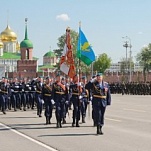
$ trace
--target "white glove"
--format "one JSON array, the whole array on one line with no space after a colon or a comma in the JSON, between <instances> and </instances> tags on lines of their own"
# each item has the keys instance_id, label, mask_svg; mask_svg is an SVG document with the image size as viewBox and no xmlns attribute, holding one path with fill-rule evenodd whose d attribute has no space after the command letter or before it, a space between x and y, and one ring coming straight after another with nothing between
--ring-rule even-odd
<instances>
[{"instance_id":1,"label":"white glove","mask_svg":"<svg viewBox=\"0 0 151 151\"><path fill-rule=\"evenodd\" d=\"M31 90L31 87L29 87L29 90Z\"/></svg>"},{"instance_id":2,"label":"white glove","mask_svg":"<svg viewBox=\"0 0 151 151\"><path fill-rule=\"evenodd\" d=\"M55 103L53 99L51 99L51 100L52 105L56 104Z\"/></svg>"},{"instance_id":3,"label":"white glove","mask_svg":"<svg viewBox=\"0 0 151 151\"><path fill-rule=\"evenodd\" d=\"M42 104L44 104L44 100L42 99L41 98Z\"/></svg>"},{"instance_id":4,"label":"white glove","mask_svg":"<svg viewBox=\"0 0 151 151\"><path fill-rule=\"evenodd\" d=\"M67 104L69 104L69 101L64 102Z\"/></svg>"},{"instance_id":5,"label":"white glove","mask_svg":"<svg viewBox=\"0 0 151 151\"><path fill-rule=\"evenodd\" d=\"M14 89L11 89L11 92L14 92Z\"/></svg>"},{"instance_id":6,"label":"white glove","mask_svg":"<svg viewBox=\"0 0 151 151\"><path fill-rule=\"evenodd\" d=\"M79 98L80 99L82 99L84 97L80 95Z\"/></svg>"},{"instance_id":7,"label":"white glove","mask_svg":"<svg viewBox=\"0 0 151 151\"><path fill-rule=\"evenodd\" d=\"M19 88L19 86L15 86L15 88Z\"/></svg>"},{"instance_id":8,"label":"white glove","mask_svg":"<svg viewBox=\"0 0 151 151\"><path fill-rule=\"evenodd\" d=\"M92 83L93 83L97 80L94 78L91 80L89 81Z\"/></svg>"},{"instance_id":9,"label":"white glove","mask_svg":"<svg viewBox=\"0 0 151 151\"><path fill-rule=\"evenodd\" d=\"M80 81L77 85L80 86L82 85Z\"/></svg>"},{"instance_id":10,"label":"white glove","mask_svg":"<svg viewBox=\"0 0 151 151\"><path fill-rule=\"evenodd\" d=\"M26 87L30 87L29 86L27 83Z\"/></svg>"},{"instance_id":11,"label":"white glove","mask_svg":"<svg viewBox=\"0 0 151 151\"><path fill-rule=\"evenodd\" d=\"M91 95L90 99L92 102L93 97Z\"/></svg>"},{"instance_id":12,"label":"white glove","mask_svg":"<svg viewBox=\"0 0 151 151\"><path fill-rule=\"evenodd\" d=\"M24 92L24 89L22 89L22 92Z\"/></svg>"}]
</instances>

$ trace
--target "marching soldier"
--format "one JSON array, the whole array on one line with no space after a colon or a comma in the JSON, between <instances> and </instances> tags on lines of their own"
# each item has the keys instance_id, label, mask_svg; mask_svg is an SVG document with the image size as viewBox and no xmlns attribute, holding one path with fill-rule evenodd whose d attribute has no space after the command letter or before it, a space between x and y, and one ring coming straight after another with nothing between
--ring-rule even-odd
<instances>
[{"instance_id":1,"label":"marching soldier","mask_svg":"<svg viewBox=\"0 0 151 151\"><path fill-rule=\"evenodd\" d=\"M14 78L14 80L12 84L11 85L11 97L13 105L14 111L17 111L17 108L21 108L21 99L19 93L20 86L17 78Z\"/></svg>"},{"instance_id":2,"label":"marching soldier","mask_svg":"<svg viewBox=\"0 0 151 151\"><path fill-rule=\"evenodd\" d=\"M92 80L91 82L92 82L90 86L90 87L93 92L93 97L92 102L94 111L94 115L95 121L97 125L97 134L102 135L103 135L102 128L104 124L104 117L106 106L111 104L111 96L109 86L107 82L103 81L103 76L100 72L100 74L97 74L97 76L96 80Z\"/></svg>"},{"instance_id":3,"label":"marching soldier","mask_svg":"<svg viewBox=\"0 0 151 151\"><path fill-rule=\"evenodd\" d=\"M28 105L29 107L29 91L30 91L29 87L29 83L27 82L27 78L24 78L22 84L22 99L23 103L22 101L23 105L23 110L26 111L26 106Z\"/></svg>"},{"instance_id":4,"label":"marching soldier","mask_svg":"<svg viewBox=\"0 0 151 151\"><path fill-rule=\"evenodd\" d=\"M85 76L83 76L82 79L82 95L81 93L82 97L81 101L82 99L81 105L81 109L82 119L82 123L85 123L86 112L88 103L89 103L89 93L87 89L86 88L87 80Z\"/></svg>"},{"instance_id":5,"label":"marching soldier","mask_svg":"<svg viewBox=\"0 0 151 151\"><path fill-rule=\"evenodd\" d=\"M44 100L45 108L45 113L46 121L46 125L49 124L51 124L50 120L52 117L52 115L53 105L51 101L52 99L52 82L51 84L52 80L50 77L47 77L45 83L42 88L42 95Z\"/></svg>"},{"instance_id":6,"label":"marching soldier","mask_svg":"<svg viewBox=\"0 0 151 151\"><path fill-rule=\"evenodd\" d=\"M76 128L77 127L80 127L79 123L80 117L81 106L81 102L82 96L81 97L82 89L81 85L79 81L79 78L76 74L73 78L73 83L74 84L70 85L70 90L69 88L71 95L71 97L70 101L72 102L73 106L73 118L72 127L74 127L76 123Z\"/></svg>"},{"instance_id":7,"label":"marching soldier","mask_svg":"<svg viewBox=\"0 0 151 151\"><path fill-rule=\"evenodd\" d=\"M63 118L64 118L66 113L65 104L68 98L68 90L65 84L65 82L64 84L61 80L61 76L59 75L57 75L55 83L53 84L52 93L52 102L55 102L56 108L56 112L55 112L57 123L56 127L59 128L63 127L62 126L61 121L62 123Z\"/></svg>"},{"instance_id":8,"label":"marching soldier","mask_svg":"<svg viewBox=\"0 0 151 151\"><path fill-rule=\"evenodd\" d=\"M4 79L0 86L0 94L1 106L3 114L6 114L6 109L8 101L8 100L9 86L7 82L7 78L4 78Z\"/></svg>"},{"instance_id":9,"label":"marching soldier","mask_svg":"<svg viewBox=\"0 0 151 151\"><path fill-rule=\"evenodd\" d=\"M42 114L41 116L43 107L42 93L43 82L43 78L42 77L38 77L36 84L36 94L35 94L37 105L37 115L40 117L42 117Z\"/></svg>"}]
</instances>

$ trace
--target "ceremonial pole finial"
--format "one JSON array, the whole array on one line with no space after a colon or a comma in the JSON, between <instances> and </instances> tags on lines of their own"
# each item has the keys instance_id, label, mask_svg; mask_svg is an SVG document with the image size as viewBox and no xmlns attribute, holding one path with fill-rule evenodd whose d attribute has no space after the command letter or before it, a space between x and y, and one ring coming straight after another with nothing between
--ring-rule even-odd
<instances>
[{"instance_id":1,"label":"ceremonial pole finial","mask_svg":"<svg viewBox=\"0 0 151 151\"><path fill-rule=\"evenodd\" d=\"M25 18L25 22L27 25L28 18Z\"/></svg>"},{"instance_id":2,"label":"ceremonial pole finial","mask_svg":"<svg viewBox=\"0 0 151 151\"><path fill-rule=\"evenodd\" d=\"M79 27L81 28L81 20L79 23Z\"/></svg>"}]
</instances>

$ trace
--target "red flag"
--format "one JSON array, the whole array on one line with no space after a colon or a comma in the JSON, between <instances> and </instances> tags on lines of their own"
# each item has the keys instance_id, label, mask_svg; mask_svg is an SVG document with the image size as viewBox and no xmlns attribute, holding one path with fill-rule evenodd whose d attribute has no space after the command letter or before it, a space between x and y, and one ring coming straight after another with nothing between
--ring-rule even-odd
<instances>
[{"instance_id":1,"label":"red flag","mask_svg":"<svg viewBox=\"0 0 151 151\"><path fill-rule=\"evenodd\" d=\"M75 66L73 56L72 48L71 43L70 30L68 27L66 30L66 39L64 48L62 56L60 60L60 70L71 78L73 78L73 77L75 74Z\"/></svg>"}]
</instances>

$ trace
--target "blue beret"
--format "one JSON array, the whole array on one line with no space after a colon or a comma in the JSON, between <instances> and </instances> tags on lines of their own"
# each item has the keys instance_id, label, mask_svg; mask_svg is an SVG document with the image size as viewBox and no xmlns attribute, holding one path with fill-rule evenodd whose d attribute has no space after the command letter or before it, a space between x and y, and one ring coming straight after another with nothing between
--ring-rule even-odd
<instances>
[{"instance_id":1,"label":"blue beret","mask_svg":"<svg viewBox=\"0 0 151 151\"><path fill-rule=\"evenodd\" d=\"M103 76L103 74L101 73L99 73L95 76Z\"/></svg>"},{"instance_id":2,"label":"blue beret","mask_svg":"<svg viewBox=\"0 0 151 151\"><path fill-rule=\"evenodd\" d=\"M95 78L96 76L97 75L93 75L92 78Z\"/></svg>"},{"instance_id":3,"label":"blue beret","mask_svg":"<svg viewBox=\"0 0 151 151\"><path fill-rule=\"evenodd\" d=\"M82 76L82 79L86 79L86 76Z\"/></svg>"}]
</instances>

